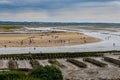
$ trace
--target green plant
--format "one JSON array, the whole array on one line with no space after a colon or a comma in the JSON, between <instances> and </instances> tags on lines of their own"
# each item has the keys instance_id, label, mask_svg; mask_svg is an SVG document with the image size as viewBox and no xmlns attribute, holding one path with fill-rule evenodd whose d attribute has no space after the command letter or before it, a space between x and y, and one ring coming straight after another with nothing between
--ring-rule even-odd
<instances>
[{"instance_id":1,"label":"green plant","mask_svg":"<svg viewBox=\"0 0 120 80\"><path fill-rule=\"evenodd\" d=\"M36 78L31 77L24 77L16 80L41 80Z\"/></svg>"},{"instance_id":2,"label":"green plant","mask_svg":"<svg viewBox=\"0 0 120 80\"><path fill-rule=\"evenodd\" d=\"M63 80L63 77L61 72L60 69L53 66L44 66L46 67L41 66L35 69L29 73L29 76L36 78L38 78L42 80Z\"/></svg>"},{"instance_id":3,"label":"green plant","mask_svg":"<svg viewBox=\"0 0 120 80\"><path fill-rule=\"evenodd\" d=\"M18 71L1 71L0 74L0 80L18 80L16 79L21 78L26 77L25 73Z\"/></svg>"}]
</instances>

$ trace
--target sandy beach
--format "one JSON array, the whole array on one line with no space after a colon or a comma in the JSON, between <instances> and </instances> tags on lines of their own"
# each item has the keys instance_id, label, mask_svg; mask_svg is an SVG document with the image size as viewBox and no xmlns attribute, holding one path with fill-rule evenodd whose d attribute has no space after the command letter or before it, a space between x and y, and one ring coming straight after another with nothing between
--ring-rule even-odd
<instances>
[{"instance_id":1,"label":"sandy beach","mask_svg":"<svg viewBox=\"0 0 120 80\"><path fill-rule=\"evenodd\" d=\"M92 43L101 41L102 40L91 36L85 35L84 33L70 32L58 31L54 31L56 32L46 32L42 33L30 34L11 34L13 33L9 34L0 34L0 47L47 47L62 46L77 45L89 43Z\"/></svg>"}]
</instances>

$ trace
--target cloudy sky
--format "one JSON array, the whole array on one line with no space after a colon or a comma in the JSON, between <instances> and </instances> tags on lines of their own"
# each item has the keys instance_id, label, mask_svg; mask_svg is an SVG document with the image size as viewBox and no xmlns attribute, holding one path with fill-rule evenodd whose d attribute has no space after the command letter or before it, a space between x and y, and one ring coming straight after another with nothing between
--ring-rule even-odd
<instances>
[{"instance_id":1,"label":"cloudy sky","mask_svg":"<svg viewBox=\"0 0 120 80\"><path fill-rule=\"evenodd\" d=\"M30 21L51 22L120 22L120 0L0 0L0 21Z\"/></svg>"}]
</instances>

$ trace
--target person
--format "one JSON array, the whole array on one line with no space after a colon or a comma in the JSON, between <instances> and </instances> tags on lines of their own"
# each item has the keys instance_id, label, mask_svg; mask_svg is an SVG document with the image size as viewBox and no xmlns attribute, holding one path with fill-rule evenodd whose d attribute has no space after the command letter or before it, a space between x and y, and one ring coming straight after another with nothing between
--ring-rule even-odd
<instances>
[{"instance_id":1,"label":"person","mask_svg":"<svg viewBox=\"0 0 120 80\"><path fill-rule=\"evenodd\" d=\"M29 53L30 54L31 54L30 50Z\"/></svg>"},{"instance_id":2,"label":"person","mask_svg":"<svg viewBox=\"0 0 120 80\"><path fill-rule=\"evenodd\" d=\"M115 46L115 43L113 43L113 46Z\"/></svg>"},{"instance_id":3,"label":"person","mask_svg":"<svg viewBox=\"0 0 120 80\"><path fill-rule=\"evenodd\" d=\"M4 45L5 49L7 46L8 45Z\"/></svg>"},{"instance_id":4,"label":"person","mask_svg":"<svg viewBox=\"0 0 120 80\"><path fill-rule=\"evenodd\" d=\"M21 42L21 45L23 45L23 39Z\"/></svg>"}]
</instances>

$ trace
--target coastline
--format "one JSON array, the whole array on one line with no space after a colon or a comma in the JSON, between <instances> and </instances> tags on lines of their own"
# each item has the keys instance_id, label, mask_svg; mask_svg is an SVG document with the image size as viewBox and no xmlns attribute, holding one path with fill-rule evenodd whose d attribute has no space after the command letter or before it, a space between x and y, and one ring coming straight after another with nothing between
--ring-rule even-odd
<instances>
[{"instance_id":1,"label":"coastline","mask_svg":"<svg viewBox=\"0 0 120 80\"><path fill-rule=\"evenodd\" d=\"M28 47L2 47L0 49L0 54L25 54L29 53L29 52L34 54L35 53L62 53L67 52L65 53L78 52L84 52L99 51L105 51L116 50L120 50L119 39L120 41L119 33L119 29L117 28L111 28L113 29L117 31L118 32L113 32L110 30L111 31L107 30L99 30L99 29L95 31L93 30L89 30L89 29L87 30L79 28L74 27L74 28L67 27L63 28L54 28L54 29L50 27L53 30L49 30L51 31L54 30L52 31L57 31L55 30L60 31L71 32L80 33L84 33L85 35L89 35L95 37L93 38L98 38L102 40L102 41L90 43L82 44L69 45L57 46L40 47L30 47L32 46ZM27 30L23 29L22 30L18 30L12 33L14 34L17 33L15 34L21 33L19 34L23 33L22 34ZM29 34L33 31L34 34L36 34L36 29L35 31L34 29L30 30L26 29L28 30L27 33L24 34ZM108 40L105 40L106 36L107 37L110 36L112 37ZM41 27L39 31L37 31L38 33L39 32L40 34ZM113 43L117 44L115 45L117 46L113 46ZM42 32L46 32L46 28L45 30ZM9 33L10 34L13 32ZM108 33L106 34L103 33Z\"/></svg>"}]
</instances>

